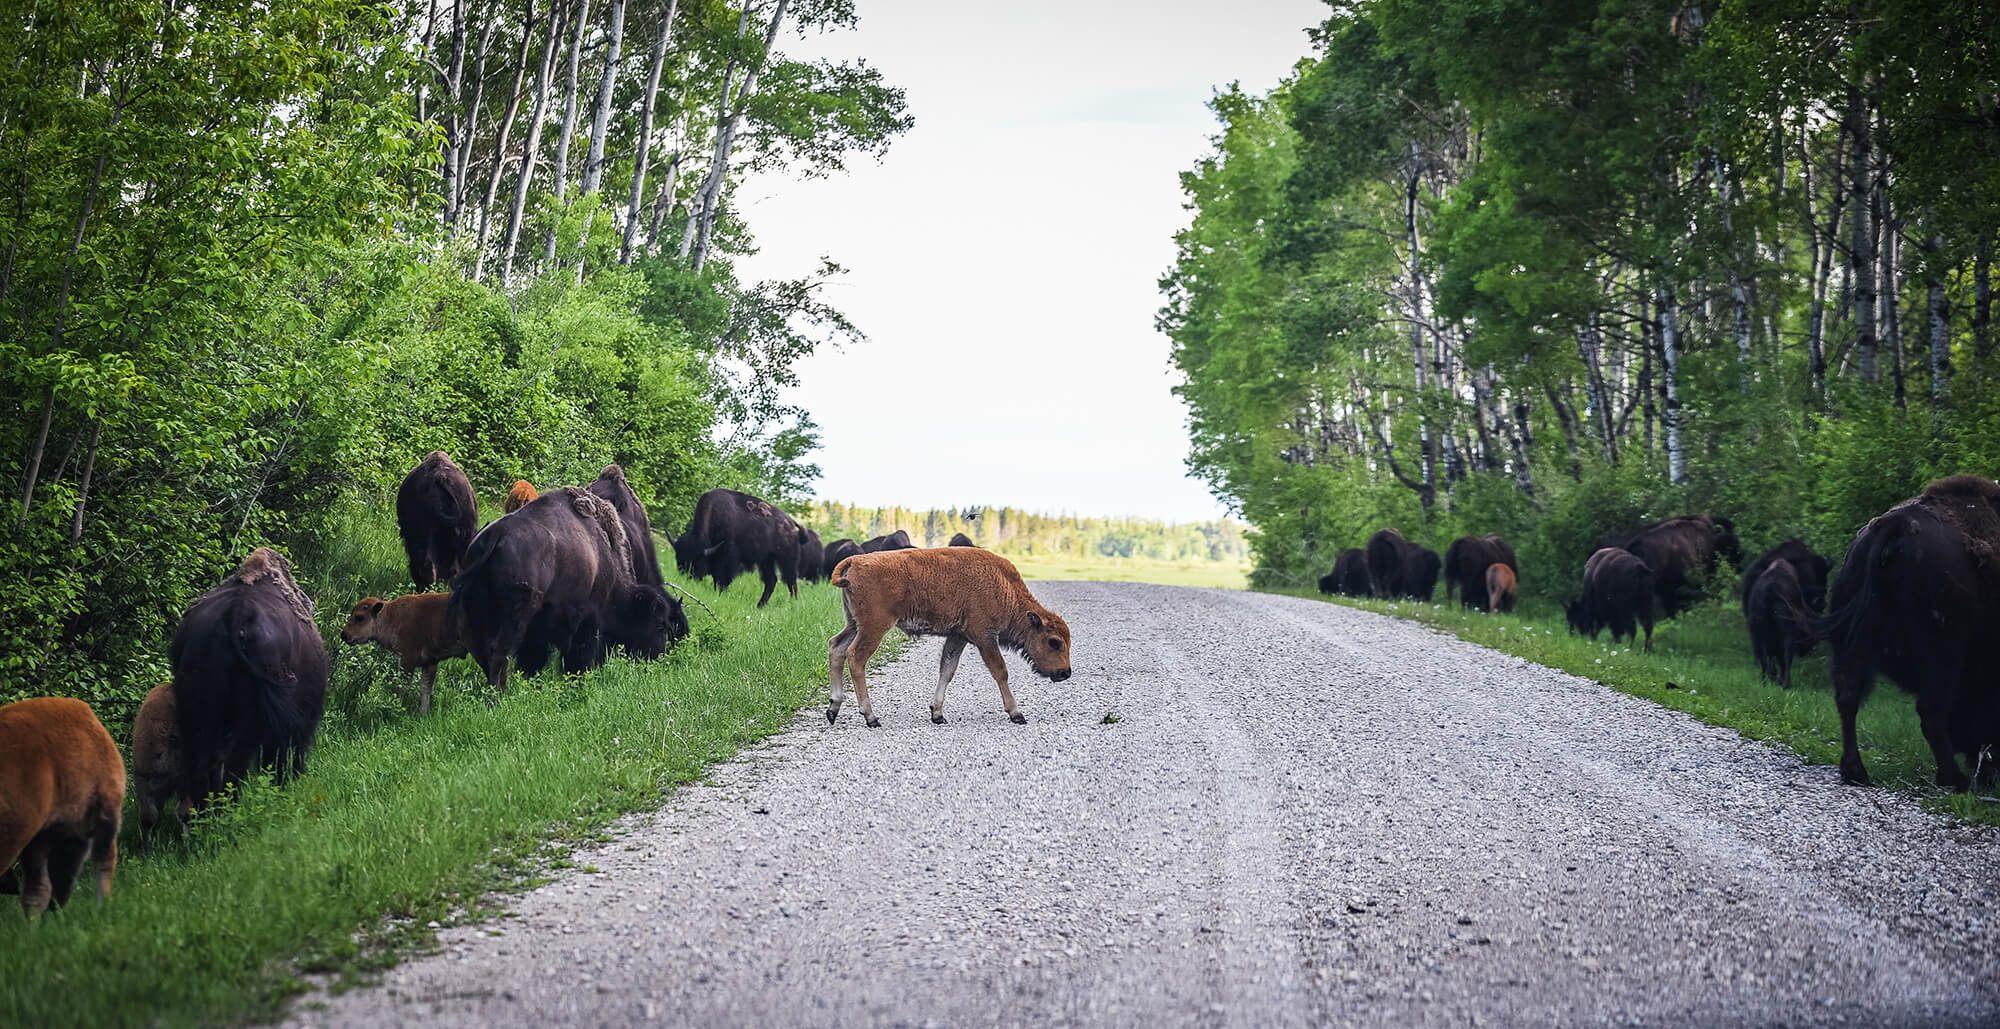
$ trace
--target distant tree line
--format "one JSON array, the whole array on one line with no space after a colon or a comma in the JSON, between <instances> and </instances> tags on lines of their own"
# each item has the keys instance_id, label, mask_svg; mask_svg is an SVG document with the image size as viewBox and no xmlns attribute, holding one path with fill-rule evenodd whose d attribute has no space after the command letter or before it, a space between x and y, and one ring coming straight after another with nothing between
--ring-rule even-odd
<instances>
[{"instance_id":1,"label":"distant tree line","mask_svg":"<svg viewBox=\"0 0 2000 1029\"><path fill-rule=\"evenodd\" d=\"M864 507L821 500L801 508L799 519L817 530L826 543L845 536L861 541L903 529L919 547L946 546L955 533L964 533L978 545L1004 555L1137 558L1171 562L1245 563L1250 555L1242 524L1228 520L1182 523L1143 519L1038 514L1009 507L977 507L919 510L900 507Z\"/></svg>"},{"instance_id":2,"label":"distant tree line","mask_svg":"<svg viewBox=\"0 0 2000 1029\"><path fill-rule=\"evenodd\" d=\"M1302 584L1383 524L1439 546L1461 532L1500 531L1518 540L1527 590L1566 589L1600 533L1691 510L1732 516L1749 547L1799 533L1836 556L1859 525L1943 473L2000 471L2000 358L1994 354L1993 259L2000 236L2000 7L1938 2L1605 0L1586 4L1375 0L1340 6L1312 35L1317 51L1270 93L1218 92L1215 149L1181 179L1191 211L1159 312L1190 413L1190 467L1257 527L1258 582Z\"/></svg>"},{"instance_id":3,"label":"distant tree line","mask_svg":"<svg viewBox=\"0 0 2000 1029\"><path fill-rule=\"evenodd\" d=\"M799 359L821 344L861 336L821 295L833 262L793 281L741 282L731 265L756 242L731 205L732 184L749 169L820 177L882 150L911 124L902 95L865 64L790 60L783 39L854 23L848 0L293 0L277 5L83 2L14 4L0 22L0 477L14 485L0 568L0 702L25 693L140 694L164 672L164 640L187 602L262 542L307 555L333 545L350 507L381 504L402 474L432 448L449 451L490 499L518 477L543 485L586 482L617 460L661 525L679 524L703 489L728 484L790 501L809 495L816 430L807 413L778 400Z\"/></svg>"}]
</instances>

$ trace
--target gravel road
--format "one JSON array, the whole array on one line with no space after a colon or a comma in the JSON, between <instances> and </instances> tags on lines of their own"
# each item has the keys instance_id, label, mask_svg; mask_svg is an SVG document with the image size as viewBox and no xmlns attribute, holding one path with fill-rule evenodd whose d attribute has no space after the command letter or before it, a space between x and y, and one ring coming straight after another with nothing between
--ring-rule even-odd
<instances>
[{"instance_id":1,"label":"gravel road","mask_svg":"<svg viewBox=\"0 0 2000 1029\"><path fill-rule=\"evenodd\" d=\"M1931 817L1904 795L1838 786L1835 771L1600 686L1380 615L1272 595L1107 583L1037 583L1033 591L1073 626L1076 678L1054 685L1013 664L1026 726L1009 725L978 662L961 666L942 727L927 720L940 644L925 639L869 679L883 727L867 731L850 703L832 727L815 704L788 730L575 860L588 868L515 899L515 917L441 933L446 951L390 970L382 986L300 1006L299 1024L688 1025L1951 1025L2000 1023L2000 834Z\"/></svg>"}]
</instances>

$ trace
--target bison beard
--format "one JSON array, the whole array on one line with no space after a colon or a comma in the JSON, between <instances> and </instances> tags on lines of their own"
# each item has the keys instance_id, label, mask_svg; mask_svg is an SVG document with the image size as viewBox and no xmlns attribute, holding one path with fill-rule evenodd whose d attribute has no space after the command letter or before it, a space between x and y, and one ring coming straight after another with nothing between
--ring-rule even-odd
<instances>
[{"instance_id":1,"label":"bison beard","mask_svg":"<svg viewBox=\"0 0 2000 1029\"><path fill-rule=\"evenodd\" d=\"M396 504L398 527L406 552L411 579L419 589L426 589L435 582L448 580L455 574L465 550L477 530L477 505L468 477L443 451L432 451L406 477L398 489Z\"/></svg>"},{"instance_id":2,"label":"bison beard","mask_svg":"<svg viewBox=\"0 0 2000 1029\"><path fill-rule=\"evenodd\" d=\"M565 672L580 672L604 662L608 647L616 644L643 658L657 657L688 632L681 606L659 587L634 581L632 558L618 512L607 502L585 490L567 487L544 494L513 514L489 524L474 541L451 591L447 616L463 628L465 644L498 694L505 692L510 654L517 658L523 675L534 676L546 666L552 646L560 652Z\"/></svg>"},{"instance_id":3,"label":"bison beard","mask_svg":"<svg viewBox=\"0 0 2000 1029\"><path fill-rule=\"evenodd\" d=\"M1959 476L1932 483L1924 493L1875 518L1855 536L1833 586L1828 614L1814 623L1815 635L1828 641L1832 655L1835 697L1842 724L1841 776L1849 784L1866 785L1870 779L1858 752L1855 719L1879 672L1914 694L1923 733L1934 754L1938 785L1957 792L1970 786L1954 755L1992 736L1997 684L1977 648L2000 614L2000 567L1995 566L1994 547L2000 547L2000 485L1976 476Z\"/></svg>"},{"instance_id":4,"label":"bison beard","mask_svg":"<svg viewBox=\"0 0 2000 1029\"><path fill-rule=\"evenodd\" d=\"M188 787L197 797L244 778L253 765L274 766L281 782L290 774L302 774L324 709L328 669L323 642L313 621L310 604L292 579L288 562L268 548L258 548L223 582L195 601L181 621L170 648L178 726Z\"/></svg>"},{"instance_id":5,"label":"bison beard","mask_svg":"<svg viewBox=\"0 0 2000 1029\"><path fill-rule=\"evenodd\" d=\"M790 516L760 498L732 490L716 489L701 496L685 533L673 541L677 563L683 574L693 578L712 578L718 591L725 591L740 573L753 567L759 570L765 588L757 606L766 606L781 577L792 597L796 598L804 531Z\"/></svg>"},{"instance_id":6,"label":"bison beard","mask_svg":"<svg viewBox=\"0 0 2000 1029\"><path fill-rule=\"evenodd\" d=\"M830 582L841 590L847 625L829 641L829 724L835 721L843 699L845 672L851 667L856 698L867 726L878 727L866 685L866 663L892 626L911 634L944 636L939 682L931 708L932 722L944 725L944 694L966 645L974 645L997 683L1006 713L1015 724L1025 724L1009 687L1003 649L1012 649L1026 657L1036 672L1058 683L1070 677L1069 630L1065 622L1036 601L1010 561L980 549L949 547L858 555L844 560L835 570Z\"/></svg>"}]
</instances>

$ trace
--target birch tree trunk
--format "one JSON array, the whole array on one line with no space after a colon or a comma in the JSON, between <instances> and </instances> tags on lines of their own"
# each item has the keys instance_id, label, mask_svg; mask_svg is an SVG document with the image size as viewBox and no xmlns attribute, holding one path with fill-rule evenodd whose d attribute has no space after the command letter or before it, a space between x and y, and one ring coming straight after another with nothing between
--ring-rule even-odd
<instances>
[{"instance_id":1,"label":"birch tree trunk","mask_svg":"<svg viewBox=\"0 0 2000 1029\"><path fill-rule=\"evenodd\" d=\"M649 67L641 112L641 121L637 147L635 170L629 194L619 264L629 264L641 219L641 210L647 173L656 96L678 6L678 0L669 0L657 40L649 57Z\"/></svg>"},{"instance_id":2,"label":"birch tree trunk","mask_svg":"<svg viewBox=\"0 0 2000 1029\"><path fill-rule=\"evenodd\" d=\"M1971 324L1974 359L1983 362L1989 353L1992 301L1990 241L1982 239L1977 245L1974 263L1974 310Z\"/></svg>"},{"instance_id":3,"label":"birch tree trunk","mask_svg":"<svg viewBox=\"0 0 2000 1029\"><path fill-rule=\"evenodd\" d=\"M487 242L491 217L498 193L499 182L506 163L506 157L511 130L518 114L523 93L521 87L527 71L526 59L531 44L535 20L533 16L533 0L528 0L523 12L521 40L515 59L515 72L506 109L501 121L493 153L492 165L479 214L475 240L477 251L472 279L481 281L489 253Z\"/></svg>"},{"instance_id":4,"label":"birch tree trunk","mask_svg":"<svg viewBox=\"0 0 2000 1029\"><path fill-rule=\"evenodd\" d=\"M768 58L790 0L778 0L763 40L763 50L747 71L734 102L725 104L728 113L725 122L720 125L711 167L691 207L692 223L698 227L691 254L692 270L698 274L703 267L728 168L736 130L748 101L754 96L759 75Z\"/></svg>"},{"instance_id":5,"label":"birch tree trunk","mask_svg":"<svg viewBox=\"0 0 2000 1029\"><path fill-rule=\"evenodd\" d=\"M597 192L601 185L607 128L614 97L616 72L619 66L623 34L623 24L627 8L627 0L611 0L606 59L599 86L598 100L592 119L591 140L580 185L581 194L587 195Z\"/></svg>"},{"instance_id":6,"label":"birch tree trunk","mask_svg":"<svg viewBox=\"0 0 2000 1029\"><path fill-rule=\"evenodd\" d=\"M1877 361L1877 298L1875 272L1875 217L1878 207L1872 176L1870 119L1858 84L1849 84L1847 121L1854 145L1850 153L1850 171L1854 201L1849 253L1854 293L1854 320L1857 330L1856 351L1860 378L1869 384L1879 381Z\"/></svg>"},{"instance_id":7,"label":"birch tree trunk","mask_svg":"<svg viewBox=\"0 0 2000 1029\"><path fill-rule=\"evenodd\" d=\"M457 169L450 182L451 191L447 197L447 238L455 237L464 214L463 208L466 184L471 170L471 159L478 128L478 117L483 101L486 67L493 35L500 21L494 10L495 4L488 3L487 16L474 62L472 100L461 127L462 135L457 147Z\"/></svg>"},{"instance_id":8,"label":"birch tree trunk","mask_svg":"<svg viewBox=\"0 0 2000 1029\"><path fill-rule=\"evenodd\" d=\"M1662 420L1668 456L1669 482L1676 485L1684 483L1686 478L1686 456L1682 443L1681 409L1678 387L1680 348L1676 303L1672 290L1664 285L1657 287L1656 302L1659 311L1662 360L1662 390L1665 400Z\"/></svg>"},{"instance_id":9,"label":"birch tree trunk","mask_svg":"<svg viewBox=\"0 0 2000 1029\"><path fill-rule=\"evenodd\" d=\"M454 0L453 13L452 54L444 76L445 103L449 104L444 123L444 140L442 145L440 175L442 183L442 203L439 214L448 239L451 231L451 201L457 191L458 151L465 137L464 112L461 102L461 86L467 47L468 28L464 0Z\"/></svg>"},{"instance_id":10,"label":"birch tree trunk","mask_svg":"<svg viewBox=\"0 0 2000 1029\"><path fill-rule=\"evenodd\" d=\"M1903 345L1900 314L1901 287L1900 260L1900 226L1886 209L1886 191L1884 191L1884 218L1881 223L1882 247L1880 270L1882 293L1878 305L1883 325L1881 336L1887 344L1895 404L1899 411L1906 409L1907 399Z\"/></svg>"},{"instance_id":11,"label":"birch tree trunk","mask_svg":"<svg viewBox=\"0 0 2000 1029\"><path fill-rule=\"evenodd\" d=\"M1927 264L1927 300L1932 413L1934 427L1941 425L1949 389L1949 378L1951 371L1949 360L1949 337L1945 285L1941 274L1937 269L1939 263L1934 257ZM1934 236L1927 248L1934 254L1941 248L1939 242Z\"/></svg>"},{"instance_id":12,"label":"birch tree trunk","mask_svg":"<svg viewBox=\"0 0 2000 1029\"><path fill-rule=\"evenodd\" d=\"M564 112L555 161L552 215L543 256L544 266L554 265L558 234L561 225L569 172L569 150L575 132L580 103L578 85L582 43L588 24L590 0L578 0L577 13L567 60Z\"/></svg>"},{"instance_id":13,"label":"birch tree trunk","mask_svg":"<svg viewBox=\"0 0 2000 1029\"><path fill-rule=\"evenodd\" d=\"M559 0L552 0L548 14L544 47L537 73L534 104L531 113L528 135L523 148L521 166L518 172L503 245L502 278L503 289L512 287L515 255L525 210L526 199L531 185L551 88L554 55L558 36L557 29L562 6Z\"/></svg>"}]
</instances>

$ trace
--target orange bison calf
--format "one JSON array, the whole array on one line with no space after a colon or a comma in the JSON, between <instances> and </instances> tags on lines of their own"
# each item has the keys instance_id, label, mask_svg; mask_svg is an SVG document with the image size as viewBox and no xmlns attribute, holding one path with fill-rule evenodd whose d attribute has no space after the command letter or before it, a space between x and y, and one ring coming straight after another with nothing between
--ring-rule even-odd
<instances>
[{"instance_id":1,"label":"orange bison calf","mask_svg":"<svg viewBox=\"0 0 2000 1029\"><path fill-rule=\"evenodd\" d=\"M405 673L421 669L420 713L429 714L439 661L469 654L462 630L448 616L449 593L410 594L386 602L376 597L365 598L356 605L342 629L342 639L350 645L373 640L398 655Z\"/></svg>"},{"instance_id":2,"label":"orange bison calf","mask_svg":"<svg viewBox=\"0 0 2000 1029\"><path fill-rule=\"evenodd\" d=\"M166 802L179 793L179 803L175 810L178 824L185 830L194 798L184 784L177 713L172 683L163 683L152 688L144 700L135 719L132 732L133 786L139 798L142 835L150 835L158 823Z\"/></svg>"},{"instance_id":3,"label":"orange bison calf","mask_svg":"<svg viewBox=\"0 0 2000 1029\"><path fill-rule=\"evenodd\" d=\"M22 863L22 906L31 920L53 903L65 904L85 860L96 857L99 905L109 898L116 861L116 843L126 786L125 764L110 736L86 703L70 698L39 697L0 706L0 873Z\"/></svg>"},{"instance_id":4,"label":"orange bison calf","mask_svg":"<svg viewBox=\"0 0 2000 1029\"><path fill-rule=\"evenodd\" d=\"M1014 566L1004 558L977 548L884 550L845 558L834 569L830 581L843 592L842 602L847 624L829 643L829 723L835 720L843 700L845 667L852 666L854 692L867 726L877 726L866 684L866 663L892 625L912 635L933 635L945 637L938 686L930 709L933 723L944 724L945 691L966 644L974 645L998 685L1005 712L1018 725L1026 722L1010 690L1002 648L1022 653L1037 673L1057 682L1070 678L1070 632L1064 620L1035 601Z\"/></svg>"},{"instance_id":5,"label":"orange bison calf","mask_svg":"<svg viewBox=\"0 0 2000 1029\"><path fill-rule=\"evenodd\" d=\"M503 514L510 514L537 498L538 494L534 486L525 480L517 480L508 493L503 504Z\"/></svg>"},{"instance_id":6,"label":"orange bison calf","mask_svg":"<svg viewBox=\"0 0 2000 1029\"><path fill-rule=\"evenodd\" d=\"M1514 607L1517 590L1517 579L1513 569L1503 563L1492 563L1486 570L1485 576L1488 599L1487 611L1494 613L1510 612Z\"/></svg>"}]
</instances>

